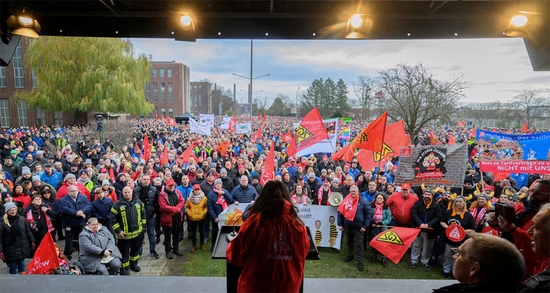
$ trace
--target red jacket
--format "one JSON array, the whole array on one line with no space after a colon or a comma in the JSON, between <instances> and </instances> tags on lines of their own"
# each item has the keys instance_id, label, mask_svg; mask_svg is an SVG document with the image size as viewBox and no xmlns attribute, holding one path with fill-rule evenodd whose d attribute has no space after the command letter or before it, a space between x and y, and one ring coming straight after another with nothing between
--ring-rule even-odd
<instances>
[{"instance_id":1,"label":"red jacket","mask_svg":"<svg viewBox=\"0 0 550 293\"><path fill-rule=\"evenodd\" d=\"M244 267L239 279L237 292L298 292L302 283L306 256L309 251L309 243L305 226L301 226L290 214L291 203L286 202L282 215L272 220L268 221L261 227L259 214L254 214L243 223L237 237L229 245L227 251L227 261L238 266Z\"/></svg>"},{"instance_id":2,"label":"red jacket","mask_svg":"<svg viewBox=\"0 0 550 293\"><path fill-rule=\"evenodd\" d=\"M182 210L184 206L185 201L182 195L179 190L174 190L178 197L178 204L175 206L171 206L168 202L168 196L165 190L160 193L158 201L161 213L161 226L172 226L172 214L180 213L183 221L183 215Z\"/></svg>"},{"instance_id":3,"label":"red jacket","mask_svg":"<svg viewBox=\"0 0 550 293\"><path fill-rule=\"evenodd\" d=\"M412 208L415 202L418 201L418 197L414 194L410 193L406 199L403 196L401 192L396 192L390 196L387 203L391 210L392 218L396 220L399 224L412 224L413 221L411 211L412 213Z\"/></svg>"},{"instance_id":4,"label":"red jacket","mask_svg":"<svg viewBox=\"0 0 550 293\"><path fill-rule=\"evenodd\" d=\"M63 197L68 194L68 188L69 184L66 182L64 182L57 192L56 197L57 200L59 200ZM83 184L76 182L74 185L78 187L80 193L86 196L90 202L92 202L91 197L91 195L89 191Z\"/></svg>"}]
</instances>

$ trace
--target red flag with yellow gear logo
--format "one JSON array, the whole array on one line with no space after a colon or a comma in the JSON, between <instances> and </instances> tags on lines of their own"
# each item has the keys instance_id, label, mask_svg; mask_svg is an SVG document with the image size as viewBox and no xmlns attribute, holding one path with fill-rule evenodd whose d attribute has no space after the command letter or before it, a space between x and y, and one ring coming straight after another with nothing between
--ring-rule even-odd
<instances>
[{"instance_id":1,"label":"red flag with yellow gear logo","mask_svg":"<svg viewBox=\"0 0 550 293\"><path fill-rule=\"evenodd\" d=\"M405 253L414 240L421 231L421 229L412 228L396 227L382 232L373 238L369 245L384 255L397 264L402 258Z\"/></svg>"},{"instance_id":2,"label":"red flag with yellow gear logo","mask_svg":"<svg viewBox=\"0 0 550 293\"><path fill-rule=\"evenodd\" d=\"M289 157L295 155L296 153L321 141L329 138L326 129L318 111L317 107L316 107L306 115L303 119L300 125L296 130L291 142L287 149L287 153Z\"/></svg>"},{"instance_id":3,"label":"red flag with yellow gear logo","mask_svg":"<svg viewBox=\"0 0 550 293\"><path fill-rule=\"evenodd\" d=\"M370 150L374 152L381 152L383 148L384 133L385 133L388 111L383 114L371 123L356 137L352 143L357 149L365 149Z\"/></svg>"}]
</instances>

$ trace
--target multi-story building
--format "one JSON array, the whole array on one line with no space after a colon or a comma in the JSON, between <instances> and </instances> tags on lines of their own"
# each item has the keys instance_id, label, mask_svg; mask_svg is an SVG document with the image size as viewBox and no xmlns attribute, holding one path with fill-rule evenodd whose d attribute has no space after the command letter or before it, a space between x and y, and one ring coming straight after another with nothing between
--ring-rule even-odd
<instances>
[{"instance_id":1,"label":"multi-story building","mask_svg":"<svg viewBox=\"0 0 550 293\"><path fill-rule=\"evenodd\" d=\"M199 82L190 82L191 87L190 92L190 103L191 101L190 109L190 113L198 116L200 113L205 114L212 114L211 83L204 81Z\"/></svg>"},{"instance_id":2,"label":"multi-story building","mask_svg":"<svg viewBox=\"0 0 550 293\"><path fill-rule=\"evenodd\" d=\"M147 101L153 104L156 108L146 117L154 119L157 112L158 117L169 117L173 118L189 110L189 91L190 87L189 82L190 70L186 65L172 61L152 61L152 69L150 82L146 84L145 95Z\"/></svg>"},{"instance_id":3,"label":"multi-story building","mask_svg":"<svg viewBox=\"0 0 550 293\"><path fill-rule=\"evenodd\" d=\"M15 94L19 91L29 91L38 86L38 81L36 76L31 69L25 67L23 61L28 48L30 39L22 36L16 48L10 63L7 67L0 66L0 128L21 127L32 127L34 126L72 124L74 120L74 113L63 113L59 111L53 112L46 112L39 108L28 108L25 102L14 99ZM93 114L86 113L83 118L84 123L94 120Z\"/></svg>"}]
</instances>

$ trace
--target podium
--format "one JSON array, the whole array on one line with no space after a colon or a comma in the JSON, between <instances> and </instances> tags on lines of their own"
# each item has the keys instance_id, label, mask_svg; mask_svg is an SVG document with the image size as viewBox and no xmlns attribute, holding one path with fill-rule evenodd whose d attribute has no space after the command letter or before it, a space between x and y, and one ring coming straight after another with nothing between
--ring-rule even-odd
<instances>
[{"instance_id":1,"label":"podium","mask_svg":"<svg viewBox=\"0 0 550 293\"><path fill-rule=\"evenodd\" d=\"M227 239L227 235L233 232L233 231L238 232L241 226L222 225L218 232L218 236L212 254L212 259L227 259L226 252L229 242ZM242 272L243 267L239 267L226 261L226 278L227 292L237 292L238 280ZM310 247L306 260L319 260L319 253L311 233L310 229L306 226ZM303 292L303 280L300 290L300 292Z\"/></svg>"}]
</instances>

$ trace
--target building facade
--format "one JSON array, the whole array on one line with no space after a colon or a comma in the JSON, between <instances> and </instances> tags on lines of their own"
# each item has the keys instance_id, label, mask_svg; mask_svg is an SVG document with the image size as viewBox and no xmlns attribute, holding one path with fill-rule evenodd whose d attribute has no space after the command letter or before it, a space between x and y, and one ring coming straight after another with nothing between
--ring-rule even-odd
<instances>
[{"instance_id":1,"label":"building facade","mask_svg":"<svg viewBox=\"0 0 550 293\"><path fill-rule=\"evenodd\" d=\"M152 61L152 69L150 82L146 84L145 93L146 101L152 103L155 108L151 113L147 115L147 118L164 117L169 117L173 118L188 111L189 88L190 88L189 76L190 70L186 65L172 61Z\"/></svg>"},{"instance_id":2,"label":"building facade","mask_svg":"<svg viewBox=\"0 0 550 293\"><path fill-rule=\"evenodd\" d=\"M28 49L30 39L26 37L21 37L9 65L5 67L0 66L0 128L23 127L34 127L35 124L38 127L45 125L55 125L72 124L74 121L74 113L63 113L59 111L53 112L46 112L39 108L29 108L24 101L17 101L14 97L18 91L29 91L38 86L38 81L33 71L25 66L23 61ZM87 113L82 119L84 123L95 119Z\"/></svg>"},{"instance_id":3,"label":"building facade","mask_svg":"<svg viewBox=\"0 0 550 293\"><path fill-rule=\"evenodd\" d=\"M190 109L190 113L198 116L200 113L205 114L213 114L212 108L211 87L211 83L204 81L199 82L190 82L191 87L190 92L190 103L191 101Z\"/></svg>"}]
</instances>

